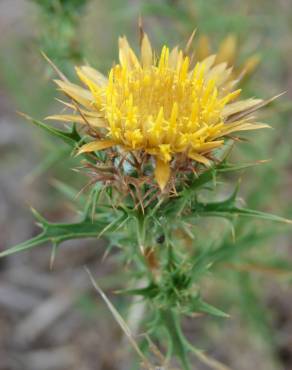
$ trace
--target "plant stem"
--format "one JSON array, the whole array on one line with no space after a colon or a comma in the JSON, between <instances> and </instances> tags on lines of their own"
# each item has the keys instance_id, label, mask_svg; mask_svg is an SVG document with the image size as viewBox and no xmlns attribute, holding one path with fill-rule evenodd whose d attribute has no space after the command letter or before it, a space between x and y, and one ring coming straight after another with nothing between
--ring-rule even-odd
<instances>
[{"instance_id":1,"label":"plant stem","mask_svg":"<svg viewBox=\"0 0 292 370\"><path fill-rule=\"evenodd\" d=\"M187 342L182 332L179 318L178 314L171 309L170 309L160 311L160 315L163 326L165 327L168 333L170 340L170 344L172 352L178 357L182 365L184 370L190 370L190 365L187 356Z\"/></svg>"}]
</instances>

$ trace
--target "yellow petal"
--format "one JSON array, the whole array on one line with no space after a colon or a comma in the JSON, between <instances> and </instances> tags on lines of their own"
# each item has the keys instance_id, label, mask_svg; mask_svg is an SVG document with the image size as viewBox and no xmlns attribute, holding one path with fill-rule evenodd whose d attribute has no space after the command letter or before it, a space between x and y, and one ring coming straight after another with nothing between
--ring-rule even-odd
<instances>
[{"instance_id":1,"label":"yellow petal","mask_svg":"<svg viewBox=\"0 0 292 370\"><path fill-rule=\"evenodd\" d=\"M224 107L222 112L224 117L228 117L229 116L243 111L250 108L254 107L263 101L260 99L248 99L246 100L240 101L229 104Z\"/></svg>"},{"instance_id":2,"label":"yellow petal","mask_svg":"<svg viewBox=\"0 0 292 370\"><path fill-rule=\"evenodd\" d=\"M92 109L92 105L93 97L90 91L86 90L75 84L59 80L55 80L55 83L70 97L77 102L90 109Z\"/></svg>"},{"instance_id":3,"label":"yellow petal","mask_svg":"<svg viewBox=\"0 0 292 370\"><path fill-rule=\"evenodd\" d=\"M218 147L223 145L224 144L224 140L219 140L217 141L213 141L200 144L192 146L198 153L209 151L214 149Z\"/></svg>"},{"instance_id":4,"label":"yellow petal","mask_svg":"<svg viewBox=\"0 0 292 370\"><path fill-rule=\"evenodd\" d=\"M193 151L191 151L188 153L188 157L194 160L207 166L210 166L210 161L204 156L197 153Z\"/></svg>"},{"instance_id":5,"label":"yellow petal","mask_svg":"<svg viewBox=\"0 0 292 370\"><path fill-rule=\"evenodd\" d=\"M177 58L176 65L175 67L177 71L179 71L181 67L183 60L183 53L180 49L178 52Z\"/></svg>"},{"instance_id":6,"label":"yellow petal","mask_svg":"<svg viewBox=\"0 0 292 370\"><path fill-rule=\"evenodd\" d=\"M89 66L81 66L80 68L76 68L78 75L78 71L79 71L85 76L96 84L100 86L104 86L108 83L108 79L101 73L93 68Z\"/></svg>"},{"instance_id":7,"label":"yellow petal","mask_svg":"<svg viewBox=\"0 0 292 370\"><path fill-rule=\"evenodd\" d=\"M155 176L156 180L161 190L163 191L169 179L170 175L170 167L168 162L163 161L158 158L156 159Z\"/></svg>"},{"instance_id":8,"label":"yellow petal","mask_svg":"<svg viewBox=\"0 0 292 370\"><path fill-rule=\"evenodd\" d=\"M57 98L56 100L58 101L67 107L71 108L75 112L80 112L87 117L87 116L95 118L103 118L103 114L97 110L92 110L91 111L83 109L79 107L78 107L79 109L78 110L75 103L75 105L68 102L62 101L62 100ZM91 107L91 109L95 108L93 107Z\"/></svg>"},{"instance_id":9,"label":"yellow petal","mask_svg":"<svg viewBox=\"0 0 292 370\"><path fill-rule=\"evenodd\" d=\"M88 117L84 114L84 118L80 115L54 115L46 117L46 120L53 120L65 122L74 122L82 124L88 124L94 127L106 127L107 125L105 121L98 117Z\"/></svg>"},{"instance_id":10,"label":"yellow petal","mask_svg":"<svg viewBox=\"0 0 292 370\"><path fill-rule=\"evenodd\" d=\"M236 122L245 117L249 116L253 113L262 108L266 106L276 99L277 99L284 94L282 93L265 100L264 100L255 106L248 109L243 110L243 111L236 114L231 115L233 116L228 117L228 120L226 120L226 124L228 122L229 123Z\"/></svg>"},{"instance_id":11,"label":"yellow petal","mask_svg":"<svg viewBox=\"0 0 292 370\"><path fill-rule=\"evenodd\" d=\"M152 51L151 44L147 35L144 32L141 47L141 59L143 67L149 67L152 65L153 59L153 55Z\"/></svg>"},{"instance_id":12,"label":"yellow petal","mask_svg":"<svg viewBox=\"0 0 292 370\"><path fill-rule=\"evenodd\" d=\"M205 73L209 73L208 72L210 69L214 64L216 59L216 55L214 54L213 54L202 60L202 62L205 66Z\"/></svg>"},{"instance_id":13,"label":"yellow petal","mask_svg":"<svg viewBox=\"0 0 292 370\"><path fill-rule=\"evenodd\" d=\"M105 140L103 141L94 141L86 144L81 147L78 151L77 155L90 152L102 150L113 146L115 145L115 142L114 142L110 140Z\"/></svg>"},{"instance_id":14,"label":"yellow petal","mask_svg":"<svg viewBox=\"0 0 292 370\"><path fill-rule=\"evenodd\" d=\"M247 131L255 130L265 128L270 128L270 126L266 124L262 123L249 123L245 121L237 121L239 122L230 123L226 123L224 128L222 129L220 134L214 137L214 139L218 137L226 136L227 135L234 132Z\"/></svg>"},{"instance_id":15,"label":"yellow petal","mask_svg":"<svg viewBox=\"0 0 292 370\"><path fill-rule=\"evenodd\" d=\"M177 65L178 59L178 47L176 47L178 46L174 47L171 51L169 55L169 62L168 60L169 66L170 68L175 69Z\"/></svg>"},{"instance_id":16,"label":"yellow petal","mask_svg":"<svg viewBox=\"0 0 292 370\"><path fill-rule=\"evenodd\" d=\"M236 131L247 131L260 129L267 128L271 128L271 126L267 124L263 123L258 123L254 122L256 123L246 123L238 126L234 128L233 132Z\"/></svg>"},{"instance_id":17,"label":"yellow petal","mask_svg":"<svg viewBox=\"0 0 292 370\"><path fill-rule=\"evenodd\" d=\"M134 52L130 47L126 38L127 37L120 37L119 40L119 55L120 63L123 67L127 67L131 69L140 67L140 64Z\"/></svg>"},{"instance_id":18,"label":"yellow petal","mask_svg":"<svg viewBox=\"0 0 292 370\"><path fill-rule=\"evenodd\" d=\"M243 66L240 72L240 74L242 73L245 75L243 76L250 75L256 69L259 64L261 59L259 55L257 54L254 55L250 57L245 61Z\"/></svg>"},{"instance_id":19,"label":"yellow petal","mask_svg":"<svg viewBox=\"0 0 292 370\"><path fill-rule=\"evenodd\" d=\"M199 38L198 43L196 50L196 54L198 61L201 61L207 57L211 54L210 42L208 37L204 35L203 35Z\"/></svg>"},{"instance_id":20,"label":"yellow petal","mask_svg":"<svg viewBox=\"0 0 292 370\"><path fill-rule=\"evenodd\" d=\"M220 86L226 82L230 76L231 72L231 68L227 68L227 63L219 63L221 64L217 64L213 67L207 72L206 73L206 77L205 77L207 82L213 79L217 80L216 81L216 86Z\"/></svg>"},{"instance_id":21,"label":"yellow petal","mask_svg":"<svg viewBox=\"0 0 292 370\"><path fill-rule=\"evenodd\" d=\"M231 66L235 63L234 62L236 55L236 47L237 41L235 35L230 35L225 38L221 44L217 55L216 62L218 64L224 62L225 62L230 66Z\"/></svg>"},{"instance_id":22,"label":"yellow petal","mask_svg":"<svg viewBox=\"0 0 292 370\"><path fill-rule=\"evenodd\" d=\"M76 72L81 81L88 87L94 98L94 102L97 107L101 108L103 103L102 90L101 84L98 82L97 82L89 77L83 72L81 68L76 67Z\"/></svg>"}]
</instances>

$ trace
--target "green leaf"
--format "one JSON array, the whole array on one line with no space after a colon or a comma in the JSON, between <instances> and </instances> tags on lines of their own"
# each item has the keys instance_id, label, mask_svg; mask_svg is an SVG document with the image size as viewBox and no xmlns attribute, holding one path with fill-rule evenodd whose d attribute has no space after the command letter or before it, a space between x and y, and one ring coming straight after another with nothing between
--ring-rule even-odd
<instances>
[{"instance_id":1,"label":"green leaf","mask_svg":"<svg viewBox=\"0 0 292 370\"><path fill-rule=\"evenodd\" d=\"M155 284L151 283L153 284L149 284L147 287L134 289L129 289L119 290L118 293L129 295L138 295L149 298L153 298L159 294L159 287Z\"/></svg>"},{"instance_id":2,"label":"green leaf","mask_svg":"<svg viewBox=\"0 0 292 370\"><path fill-rule=\"evenodd\" d=\"M181 327L179 316L175 312L175 311L170 309L168 310L163 310L159 311L160 319L162 325L166 330L169 336L169 349L170 355L174 354L180 361L182 366L184 370L189 370L191 369L187 355L188 349L187 341L183 334Z\"/></svg>"},{"instance_id":3,"label":"green leaf","mask_svg":"<svg viewBox=\"0 0 292 370\"><path fill-rule=\"evenodd\" d=\"M209 314L213 316L222 317L226 318L230 317L230 316L221 310L212 305L209 304L205 302L202 299L198 298L200 299L195 299L192 306L193 312L201 312Z\"/></svg>"},{"instance_id":4,"label":"green leaf","mask_svg":"<svg viewBox=\"0 0 292 370\"><path fill-rule=\"evenodd\" d=\"M29 116L23 113L20 113L23 117L31 122L36 126L42 129L48 133L52 136L56 137L62 140L67 144L74 150L75 149L81 144L83 140L76 129L76 125L73 125L72 129L69 131L60 130L44 123ZM97 157L96 153L93 152L89 154L85 153L79 155L86 159L90 162L93 163L95 162L93 158L91 157L93 156Z\"/></svg>"},{"instance_id":5,"label":"green leaf","mask_svg":"<svg viewBox=\"0 0 292 370\"><path fill-rule=\"evenodd\" d=\"M183 190L180 196L182 195L184 196L189 194L205 185L210 182L215 180L216 178L216 174L218 173L239 171L245 169L261 165L261 164L266 163L269 161L267 160L260 160L262 161L258 161L251 163L234 164L224 161L216 165L205 171L196 178L194 179L192 183L188 189Z\"/></svg>"},{"instance_id":6,"label":"green leaf","mask_svg":"<svg viewBox=\"0 0 292 370\"><path fill-rule=\"evenodd\" d=\"M54 245L58 245L63 242L67 240L79 239L84 238L96 238L108 227L107 231L111 231L111 228L108 228L109 222L105 219L97 221L91 222L90 220L86 220L76 223L51 223L47 221L34 211L35 215L39 221L39 225L42 229L41 233L33 238L8 249L0 253L0 258L22 251L50 242ZM121 217L116 220L117 221L112 223L112 227L120 223Z\"/></svg>"},{"instance_id":7,"label":"green leaf","mask_svg":"<svg viewBox=\"0 0 292 370\"><path fill-rule=\"evenodd\" d=\"M198 177L194 179L194 180L188 189L185 189L182 193L183 196L188 195L199 188L200 188L210 182L215 180L216 173L216 169L217 168L213 167L199 175Z\"/></svg>"},{"instance_id":8,"label":"green leaf","mask_svg":"<svg viewBox=\"0 0 292 370\"><path fill-rule=\"evenodd\" d=\"M245 163L237 165L228 163L224 161L216 165L205 171L198 176L193 178L193 180L189 187L182 190L176 198L172 198L168 201L161 205L159 212L163 215L171 215L174 213L179 213L184 210L190 200L191 200L195 197L198 190L205 187L212 182L216 186L216 178L218 174L228 172L233 172L257 166L267 161L259 161L252 163Z\"/></svg>"},{"instance_id":9,"label":"green leaf","mask_svg":"<svg viewBox=\"0 0 292 370\"><path fill-rule=\"evenodd\" d=\"M269 162L269 160L259 160L259 161L248 163L234 164L226 162L227 163L223 163L217 168L217 172L221 173L226 172L233 172L242 170L258 166Z\"/></svg>"},{"instance_id":10,"label":"green leaf","mask_svg":"<svg viewBox=\"0 0 292 370\"><path fill-rule=\"evenodd\" d=\"M242 207L236 206L236 198L238 186L231 195L231 196L226 199L222 201L205 203L197 201L195 202L191 210L198 215L203 216L228 217L232 216L251 217L271 221L292 224L292 220L287 219L280 216L275 215L264 212Z\"/></svg>"},{"instance_id":11,"label":"green leaf","mask_svg":"<svg viewBox=\"0 0 292 370\"><path fill-rule=\"evenodd\" d=\"M36 126L42 129L51 135L59 138L72 147L75 148L77 144L81 141L81 138L76 129L74 125L71 131L66 131L60 130L44 123L29 116L25 114L20 114Z\"/></svg>"},{"instance_id":12,"label":"green leaf","mask_svg":"<svg viewBox=\"0 0 292 370\"><path fill-rule=\"evenodd\" d=\"M235 206L233 207L227 206L226 208L222 205L214 203L204 205L200 204L200 208L195 212L201 216L229 217L232 216L250 217L270 221L284 223L288 224L292 224L291 220L275 215L264 212L254 210L247 208L240 208Z\"/></svg>"},{"instance_id":13,"label":"green leaf","mask_svg":"<svg viewBox=\"0 0 292 370\"><path fill-rule=\"evenodd\" d=\"M228 262L239 256L244 252L252 248L257 247L261 243L269 239L274 234L274 230L269 229L264 233L258 233L253 230L243 236L238 238L234 241L228 239L224 239L217 248L207 247L207 249L205 245L201 252L197 255L193 262L191 273L192 279L193 282L197 282L208 270L213 270L217 265Z\"/></svg>"}]
</instances>

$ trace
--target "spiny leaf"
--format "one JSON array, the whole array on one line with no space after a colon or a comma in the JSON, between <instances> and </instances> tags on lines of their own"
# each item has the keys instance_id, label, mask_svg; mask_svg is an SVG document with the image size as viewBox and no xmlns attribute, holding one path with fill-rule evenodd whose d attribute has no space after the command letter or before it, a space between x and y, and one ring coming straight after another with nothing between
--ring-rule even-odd
<instances>
[{"instance_id":1,"label":"spiny leaf","mask_svg":"<svg viewBox=\"0 0 292 370\"><path fill-rule=\"evenodd\" d=\"M195 299L193 303L193 307L192 308L194 312L203 312L209 314L213 316L228 318L229 316L229 315L214 306L207 303L201 299Z\"/></svg>"},{"instance_id":2,"label":"spiny leaf","mask_svg":"<svg viewBox=\"0 0 292 370\"><path fill-rule=\"evenodd\" d=\"M250 168L264 164L270 162L270 160L257 160L259 161L248 163L237 164L233 164L226 162L227 163L223 163L215 170L220 173L227 172L239 171L245 169Z\"/></svg>"},{"instance_id":3,"label":"spiny leaf","mask_svg":"<svg viewBox=\"0 0 292 370\"><path fill-rule=\"evenodd\" d=\"M229 260L243 252L257 245L257 243L269 238L272 234L268 232L263 234L256 234L251 232L243 237L236 240L236 243L230 241L224 240L219 248L215 249L206 256L204 263L213 266L217 264L222 262L224 263Z\"/></svg>"},{"instance_id":4,"label":"spiny leaf","mask_svg":"<svg viewBox=\"0 0 292 370\"><path fill-rule=\"evenodd\" d=\"M213 167L199 175L192 183L189 188L183 191L183 193L184 195L194 191L211 181L214 180L216 173L216 169L217 168Z\"/></svg>"},{"instance_id":5,"label":"spiny leaf","mask_svg":"<svg viewBox=\"0 0 292 370\"><path fill-rule=\"evenodd\" d=\"M147 287L132 289L126 289L117 291L117 293L119 293L129 295L135 295L142 296L146 298L153 298L159 294L159 288L156 284L152 283L147 286Z\"/></svg>"},{"instance_id":6,"label":"spiny leaf","mask_svg":"<svg viewBox=\"0 0 292 370\"><path fill-rule=\"evenodd\" d=\"M222 146L218 148L213 151L212 155L220 164L226 160L231 152L233 148L234 144L234 141L235 140L226 138L223 146Z\"/></svg>"},{"instance_id":7,"label":"spiny leaf","mask_svg":"<svg viewBox=\"0 0 292 370\"><path fill-rule=\"evenodd\" d=\"M221 242L219 247L211 249L211 246L202 250L200 254L196 256L196 258L193 263L192 270L192 281L195 282L208 270L212 269L221 263L225 264L229 261L238 256L248 249L255 247L261 242L270 238L274 234L274 230L269 230L264 233L258 233L251 231L245 235L237 239L236 242L226 239Z\"/></svg>"},{"instance_id":8,"label":"spiny leaf","mask_svg":"<svg viewBox=\"0 0 292 370\"><path fill-rule=\"evenodd\" d=\"M215 204L209 204L204 208L197 212L202 216L207 216L226 217L233 216L250 217L270 221L284 223L288 224L292 224L292 220L284 218L283 217L267 213L246 208L233 207L229 207L229 206L225 208Z\"/></svg>"},{"instance_id":9,"label":"spiny leaf","mask_svg":"<svg viewBox=\"0 0 292 370\"><path fill-rule=\"evenodd\" d=\"M219 370L230 370L232 369L223 364L213 358L210 357L205 353L201 350L198 349L193 346L189 346L189 348L203 364L207 365L210 369Z\"/></svg>"},{"instance_id":10,"label":"spiny leaf","mask_svg":"<svg viewBox=\"0 0 292 370\"><path fill-rule=\"evenodd\" d=\"M198 190L196 189L200 188L205 185L209 182L215 179L215 177L217 173L226 172L233 172L238 171L256 166L263 164L269 161L270 160L261 160L251 163L234 164L223 161L217 165L215 165L201 174L196 178L194 180L188 189L184 190L182 193L182 195L188 194L191 191Z\"/></svg>"},{"instance_id":11,"label":"spiny leaf","mask_svg":"<svg viewBox=\"0 0 292 370\"><path fill-rule=\"evenodd\" d=\"M271 221L292 224L292 220L287 219L280 216L275 215L264 212L242 207L235 206L237 189L235 189L231 196L225 200L219 202L215 202L205 203L197 201L193 204L192 210L201 216L207 216L228 217L232 216L251 217Z\"/></svg>"},{"instance_id":12,"label":"spiny leaf","mask_svg":"<svg viewBox=\"0 0 292 370\"><path fill-rule=\"evenodd\" d=\"M52 136L54 136L62 140L67 144L74 150L75 149L81 144L83 140L76 129L75 125L74 124L71 130L72 131L68 131L60 130L44 123L38 120L36 120L27 115L23 113L18 113L22 116L31 122L38 127L42 129L48 133ZM92 163L95 163L93 156L97 157L96 153L93 152L89 154L85 153L81 155L82 157L88 159L86 160Z\"/></svg>"},{"instance_id":13,"label":"spiny leaf","mask_svg":"<svg viewBox=\"0 0 292 370\"><path fill-rule=\"evenodd\" d=\"M216 186L216 176L221 173L238 171L252 167L260 165L267 162L267 160L263 160L252 163L234 164L228 163L225 161L213 166L196 177L194 177L191 183L188 188L184 188L178 195L177 197L169 199L168 201L162 201L162 198L157 204L152 211L151 210L153 216L155 212L158 212L164 216L169 216L174 213L179 214L186 208L188 204L192 199L196 197L197 191L202 188L206 189L208 184L212 182ZM151 214L147 215L151 216Z\"/></svg>"},{"instance_id":14,"label":"spiny leaf","mask_svg":"<svg viewBox=\"0 0 292 370\"><path fill-rule=\"evenodd\" d=\"M72 147L75 148L77 144L81 141L81 138L73 125L73 127L71 131L66 131L60 130L44 123L38 120L34 119L26 114L20 113L22 116L31 122L38 127L42 129L51 135L59 138Z\"/></svg>"},{"instance_id":15,"label":"spiny leaf","mask_svg":"<svg viewBox=\"0 0 292 370\"><path fill-rule=\"evenodd\" d=\"M179 213L179 210L184 209L190 199L191 199L196 195L196 191L202 188L207 186L207 184L211 182L216 183L216 175L221 173L238 171L259 165L264 163L268 161L263 160L252 163L234 164L228 163L224 161L219 164L212 167L199 175L198 177L194 178L192 182L187 189L182 190L178 197L174 198L162 205L161 209L165 213L171 214L172 212Z\"/></svg>"},{"instance_id":16,"label":"spiny leaf","mask_svg":"<svg viewBox=\"0 0 292 370\"><path fill-rule=\"evenodd\" d=\"M37 236L26 241L8 249L0 253L0 258L8 256L22 251L30 249L34 247L42 244L48 241L49 241L49 239L45 237L44 233L42 233Z\"/></svg>"},{"instance_id":17,"label":"spiny leaf","mask_svg":"<svg viewBox=\"0 0 292 370\"><path fill-rule=\"evenodd\" d=\"M0 253L0 258L3 257L38 246L45 244L45 243L50 242L54 245L58 245L64 241L68 240L84 238L95 238L106 228L108 224L108 220L101 220L93 222L87 220L76 223L51 223L38 216L38 220L40 221L40 225L43 229L41 233L33 238L8 249Z\"/></svg>"},{"instance_id":18,"label":"spiny leaf","mask_svg":"<svg viewBox=\"0 0 292 370\"><path fill-rule=\"evenodd\" d=\"M236 214L247 217L253 217L265 220L283 223L290 224L292 224L292 220L276 215L251 209L245 208L238 208L236 206L234 210L231 210Z\"/></svg>"},{"instance_id":19,"label":"spiny leaf","mask_svg":"<svg viewBox=\"0 0 292 370\"><path fill-rule=\"evenodd\" d=\"M186 345L187 341L184 336L182 332L180 323L179 318L173 310L169 309L170 310L160 310L160 317L161 323L168 333L169 337L169 342L170 340L169 346L171 350L174 354L179 359L184 370L190 370L190 366L187 355L188 350Z\"/></svg>"}]
</instances>

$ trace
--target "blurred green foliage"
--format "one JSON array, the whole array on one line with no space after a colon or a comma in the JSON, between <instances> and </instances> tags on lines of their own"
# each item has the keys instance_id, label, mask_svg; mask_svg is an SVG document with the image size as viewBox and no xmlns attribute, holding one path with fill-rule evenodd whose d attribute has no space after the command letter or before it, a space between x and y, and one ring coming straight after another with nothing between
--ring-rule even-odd
<instances>
[{"instance_id":1,"label":"blurred green foliage","mask_svg":"<svg viewBox=\"0 0 292 370\"><path fill-rule=\"evenodd\" d=\"M80 11L82 11L85 5L87 4L88 0L31 0L34 2L44 9L44 11L50 12L52 16L61 12L70 16L74 14L78 15Z\"/></svg>"},{"instance_id":2,"label":"blurred green foliage","mask_svg":"<svg viewBox=\"0 0 292 370\"><path fill-rule=\"evenodd\" d=\"M70 75L72 67L72 63L79 63L83 57L82 46L78 37L79 28L82 15L89 0L31 0L38 5L39 9L41 23L39 44L41 49L65 72Z\"/></svg>"}]
</instances>

